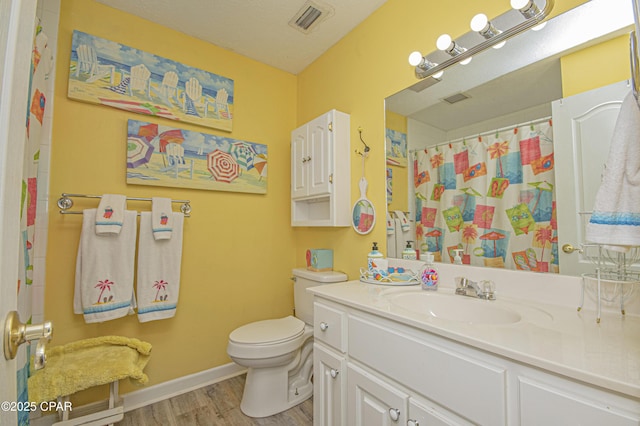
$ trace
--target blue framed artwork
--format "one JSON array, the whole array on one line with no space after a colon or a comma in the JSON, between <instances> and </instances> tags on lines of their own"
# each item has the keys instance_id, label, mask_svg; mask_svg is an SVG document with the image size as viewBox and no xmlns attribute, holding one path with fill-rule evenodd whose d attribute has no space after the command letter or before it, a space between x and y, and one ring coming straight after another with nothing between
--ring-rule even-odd
<instances>
[{"instance_id":1,"label":"blue framed artwork","mask_svg":"<svg viewBox=\"0 0 640 426\"><path fill-rule=\"evenodd\" d=\"M127 183L131 184L254 193L267 193L267 145L244 141L136 120L129 120L127 135Z\"/></svg>"},{"instance_id":2,"label":"blue framed artwork","mask_svg":"<svg viewBox=\"0 0 640 426\"><path fill-rule=\"evenodd\" d=\"M75 30L72 39L68 93L69 98L112 107L142 114L162 117L226 131L232 131L234 90L234 80L195 68L124 45Z\"/></svg>"}]
</instances>

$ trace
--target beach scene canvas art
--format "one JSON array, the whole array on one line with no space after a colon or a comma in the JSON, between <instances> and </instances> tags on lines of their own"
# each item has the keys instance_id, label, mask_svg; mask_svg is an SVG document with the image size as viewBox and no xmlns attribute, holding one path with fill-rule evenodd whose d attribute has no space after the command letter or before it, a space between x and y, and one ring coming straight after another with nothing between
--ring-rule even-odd
<instances>
[{"instance_id":1,"label":"beach scene canvas art","mask_svg":"<svg viewBox=\"0 0 640 426\"><path fill-rule=\"evenodd\" d=\"M128 120L127 151L127 184L201 189L265 194L267 190L267 145L197 132L136 120Z\"/></svg>"},{"instance_id":2,"label":"beach scene canvas art","mask_svg":"<svg viewBox=\"0 0 640 426\"><path fill-rule=\"evenodd\" d=\"M195 124L226 131L232 131L234 90L234 80L195 68L130 47L76 30L73 32L68 91L68 96L73 99L104 105L146 115L152 115Z\"/></svg>"}]
</instances>

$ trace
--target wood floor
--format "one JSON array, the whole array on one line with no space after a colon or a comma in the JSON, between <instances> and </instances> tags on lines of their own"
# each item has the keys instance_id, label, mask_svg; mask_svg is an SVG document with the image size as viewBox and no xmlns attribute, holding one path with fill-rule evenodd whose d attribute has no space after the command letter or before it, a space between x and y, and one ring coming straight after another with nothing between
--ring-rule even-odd
<instances>
[{"instance_id":1,"label":"wood floor","mask_svg":"<svg viewBox=\"0 0 640 426\"><path fill-rule=\"evenodd\" d=\"M147 406L125 413L124 418L118 425L123 426L173 426L194 425L213 426L222 425L237 426L252 425L297 426L312 425L313 406L311 398L287 411L269 417L257 419L245 416L240 409L240 405L246 375L242 375Z\"/></svg>"}]
</instances>

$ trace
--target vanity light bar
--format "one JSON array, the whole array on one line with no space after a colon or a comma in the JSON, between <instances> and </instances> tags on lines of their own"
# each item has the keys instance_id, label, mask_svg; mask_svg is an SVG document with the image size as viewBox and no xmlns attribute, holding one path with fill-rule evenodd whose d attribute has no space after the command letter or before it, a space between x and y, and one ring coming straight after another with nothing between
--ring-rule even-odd
<instances>
[{"instance_id":1,"label":"vanity light bar","mask_svg":"<svg viewBox=\"0 0 640 426\"><path fill-rule=\"evenodd\" d=\"M501 31L476 45L472 46L450 58L438 64L433 63L424 56L425 63L433 64L434 66L425 69L424 65L420 66L415 66L415 74L418 79L422 79L433 76L438 73L442 73L446 69L453 65L464 61L481 52L523 32L537 25L549 15L554 6L555 0L547 0L543 9L538 8L531 0L537 13L533 14L526 20L508 29Z\"/></svg>"}]
</instances>

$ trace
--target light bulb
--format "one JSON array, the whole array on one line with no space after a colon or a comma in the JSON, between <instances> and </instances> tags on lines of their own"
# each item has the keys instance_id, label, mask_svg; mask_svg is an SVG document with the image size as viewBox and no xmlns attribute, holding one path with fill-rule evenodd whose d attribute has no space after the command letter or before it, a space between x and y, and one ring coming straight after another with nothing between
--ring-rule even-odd
<instances>
[{"instance_id":1,"label":"light bulb","mask_svg":"<svg viewBox=\"0 0 640 426\"><path fill-rule=\"evenodd\" d=\"M489 22L487 16L481 13L474 16L471 21L470 24L471 29L476 32L480 32L486 29L488 25Z\"/></svg>"},{"instance_id":2,"label":"light bulb","mask_svg":"<svg viewBox=\"0 0 640 426\"><path fill-rule=\"evenodd\" d=\"M446 51L450 49L452 44L452 38L447 34L441 34L443 35L439 36L436 42L436 46L439 50Z\"/></svg>"},{"instance_id":3,"label":"light bulb","mask_svg":"<svg viewBox=\"0 0 640 426\"><path fill-rule=\"evenodd\" d=\"M545 21L546 22L542 22L542 23L531 28L533 31L537 31L541 30L546 26L547 22Z\"/></svg>"},{"instance_id":4,"label":"light bulb","mask_svg":"<svg viewBox=\"0 0 640 426\"><path fill-rule=\"evenodd\" d=\"M438 79L442 77L444 72L445 71L440 71L436 73L431 77Z\"/></svg>"},{"instance_id":5,"label":"light bulb","mask_svg":"<svg viewBox=\"0 0 640 426\"><path fill-rule=\"evenodd\" d=\"M510 3L512 8L515 9L520 10L526 8L530 2L530 0L511 0Z\"/></svg>"},{"instance_id":6,"label":"light bulb","mask_svg":"<svg viewBox=\"0 0 640 426\"><path fill-rule=\"evenodd\" d=\"M462 65L466 65L470 63L472 59L472 57L470 57L468 58L463 60L459 62Z\"/></svg>"},{"instance_id":7,"label":"light bulb","mask_svg":"<svg viewBox=\"0 0 640 426\"><path fill-rule=\"evenodd\" d=\"M506 41L501 41L503 42L500 42L492 46L495 49L499 49L503 47L506 43Z\"/></svg>"},{"instance_id":8,"label":"light bulb","mask_svg":"<svg viewBox=\"0 0 640 426\"><path fill-rule=\"evenodd\" d=\"M423 61L423 57L421 53L418 51L413 51L409 56L408 60L410 65L413 66L417 66Z\"/></svg>"}]
</instances>

